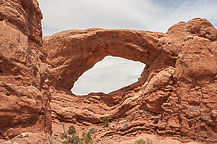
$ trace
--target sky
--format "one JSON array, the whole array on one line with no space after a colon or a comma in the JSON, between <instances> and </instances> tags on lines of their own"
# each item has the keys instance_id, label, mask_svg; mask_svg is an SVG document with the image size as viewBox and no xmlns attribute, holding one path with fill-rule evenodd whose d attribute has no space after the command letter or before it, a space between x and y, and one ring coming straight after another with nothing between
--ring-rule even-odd
<instances>
[{"instance_id":1,"label":"sky","mask_svg":"<svg viewBox=\"0 0 217 144\"><path fill-rule=\"evenodd\" d=\"M85 72L77 81L72 89L72 92L78 94L82 95L83 94L87 94L90 92L101 92L108 93L112 91L117 90L121 88L137 81L145 66L143 63L125 59L123 58L108 56L106 56L103 60L95 64L93 68Z\"/></svg>"},{"instance_id":2,"label":"sky","mask_svg":"<svg viewBox=\"0 0 217 144\"><path fill-rule=\"evenodd\" d=\"M217 0L39 0L39 4L43 14L43 19L42 23L43 33L44 36L50 35L64 30L75 29L99 28L114 29L130 29L154 31L165 33L169 27L181 21L187 21L196 17L206 18L217 28ZM138 63L134 63L125 59L120 58L106 57L103 61L96 64L91 70L84 73L76 83L73 89L73 93L80 94L88 94L89 92L100 91L107 93L116 89L118 89L131 83L136 81L145 65ZM105 76L101 73L107 73L112 76L115 75L116 77ZM120 84L120 77L125 77L122 84ZM96 65L102 65L103 69ZM136 73L138 77L134 77ZM113 87L115 83L116 88ZM97 77L94 80L93 77Z\"/></svg>"}]
</instances>

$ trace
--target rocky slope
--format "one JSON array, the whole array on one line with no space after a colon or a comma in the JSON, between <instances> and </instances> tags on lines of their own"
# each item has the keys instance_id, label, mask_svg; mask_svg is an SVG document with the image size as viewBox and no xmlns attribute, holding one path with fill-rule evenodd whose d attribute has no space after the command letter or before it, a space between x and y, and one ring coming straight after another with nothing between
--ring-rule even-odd
<instances>
[{"instance_id":1,"label":"rocky slope","mask_svg":"<svg viewBox=\"0 0 217 144\"><path fill-rule=\"evenodd\" d=\"M44 37L42 42L41 22L42 16L36 0L0 0L0 97L1 101L0 110L0 142L12 139L5 143L23 143L27 142L36 143L46 143L52 138L53 142L58 143L60 133L70 125L74 125L80 135L83 129L98 128L97 132L94 136L95 143L130 143L141 137L151 137L154 143L166 143L164 138L168 136L168 143L175 143L176 139L178 144L192 141L208 144L217 143L217 31L207 19L196 18L187 22L181 22L173 26L165 33L134 30L116 30L94 29L64 31L48 37ZM145 63L146 66L138 82L109 94L95 93L79 97L71 93L71 89L76 81L82 74L107 55L116 56ZM102 117L106 117L110 120L108 127L102 127Z\"/></svg>"}]
</instances>

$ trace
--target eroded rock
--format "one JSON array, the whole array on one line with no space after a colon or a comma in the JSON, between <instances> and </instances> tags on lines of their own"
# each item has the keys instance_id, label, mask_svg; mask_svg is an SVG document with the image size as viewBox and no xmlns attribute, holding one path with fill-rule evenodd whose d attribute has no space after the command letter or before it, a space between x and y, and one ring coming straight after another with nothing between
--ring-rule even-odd
<instances>
[{"instance_id":1,"label":"eroded rock","mask_svg":"<svg viewBox=\"0 0 217 144\"><path fill-rule=\"evenodd\" d=\"M1 100L0 109L0 139L10 139L19 134L25 132L39 132L44 131L49 132L51 131L49 99L50 95L48 90L41 88L47 84L43 81L48 78L48 73L47 64L43 62L44 57L40 50L42 45L42 41L41 20L42 16L36 0L31 1L17 0L1 0L0 11L0 82L0 102Z\"/></svg>"},{"instance_id":2,"label":"eroded rock","mask_svg":"<svg viewBox=\"0 0 217 144\"><path fill-rule=\"evenodd\" d=\"M171 27L166 34L143 31L131 30L115 30L91 29L82 31L76 30L62 32L43 38L44 44L43 51L50 66L52 83L57 92L52 94L51 107L53 111L52 115L55 122L53 132L57 132L67 121L79 127L93 127L99 124L100 117L104 116L109 117L111 123L118 125L123 125L130 122L127 128L113 127L109 128L110 132L103 132L113 136L126 135L133 132L136 135L138 131L156 133L154 134L181 136L190 139L201 141L206 141L205 143L216 143L216 120L211 114L211 110L216 110L217 87L216 76L217 69L216 44L216 34L217 30L205 19L196 18L186 23L182 22ZM91 68L95 63L101 60L108 55L117 56L142 62L147 65L143 72L141 77L138 82L109 94L93 94L82 97L78 97L68 94L75 81L87 70ZM103 141L104 136L99 136L95 139Z\"/></svg>"},{"instance_id":3,"label":"eroded rock","mask_svg":"<svg viewBox=\"0 0 217 144\"><path fill-rule=\"evenodd\" d=\"M162 136L162 138L171 136L183 142L196 141L195 143L217 143L217 47L217 31L207 19L196 18L187 22L181 22L171 27L166 33L132 30L116 30L94 29L64 31L51 36L44 37L42 42L41 22L42 16L36 0L31 1L25 0L0 0L0 98L1 102L0 109L0 142L11 139L5 143L13 142L22 143L22 141L35 143L39 142L48 142L52 139L58 142L60 133L73 124L80 134L83 129L94 127L98 130L94 137L95 143L127 143L126 139L132 141L132 136L138 138L148 133ZM138 82L108 94L98 93L92 93L86 96L77 97L70 91L76 81L82 74L107 55L116 56L145 63L146 66ZM101 124L102 117L108 118L109 126L104 128Z\"/></svg>"}]
</instances>

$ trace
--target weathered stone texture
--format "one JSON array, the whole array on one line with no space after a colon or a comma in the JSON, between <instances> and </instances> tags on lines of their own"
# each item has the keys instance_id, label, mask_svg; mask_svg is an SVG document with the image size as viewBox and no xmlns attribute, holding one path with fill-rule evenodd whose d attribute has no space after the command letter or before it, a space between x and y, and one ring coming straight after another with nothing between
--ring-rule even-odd
<instances>
[{"instance_id":1,"label":"weathered stone texture","mask_svg":"<svg viewBox=\"0 0 217 144\"><path fill-rule=\"evenodd\" d=\"M82 128L96 127L98 131L94 138L96 143L125 143L130 136L139 137L143 134L149 133L164 137L174 137L183 142L194 141L205 143L217 143L217 31L207 19L196 18L186 22L181 22L169 28L167 33L162 33L137 30L116 30L94 29L64 31L42 39L41 22L42 16L36 0L0 0L0 118L0 142L13 138L13 142L23 137L28 143L27 134L31 143L43 142L47 141L50 134L54 137L63 132L63 125L68 126L73 124L80 134ZM98 93L92 93L86 96L76 96L70 91L77 79L86 71L107 55L116 56L145 63L146 66L138 82L108 94ZM102 117L109 117L109 128L104 128L100 125Z\"/></svg>"}]
</instances>

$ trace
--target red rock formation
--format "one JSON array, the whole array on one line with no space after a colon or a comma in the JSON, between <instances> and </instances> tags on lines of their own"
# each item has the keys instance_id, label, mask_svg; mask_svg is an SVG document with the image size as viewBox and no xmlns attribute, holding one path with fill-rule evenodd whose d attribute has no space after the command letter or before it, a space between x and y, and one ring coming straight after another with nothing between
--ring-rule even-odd
<instances>
[{"instance_id":1,"label":"red rock formation","mask_svg":"<svg viewBox=\"0 0 217 144\"><path fill-rule=\"evenodd\" d=\"M121 140L120 136L126 136L127 134L152 133L160 135L182 137L185 139L193 139L207 143L216 143L217 129L216 113L217 101L217 30L205 19L196 18L186 23L182 21L170 28L166 34L143 31L131 30L115 30L93 29L82 31L66 31L44 38L44 52L50 66L51 78L51 86L53 83L53 88L51 104L53 123L53 129L54 133L58 133L63 124L75 124L78 128L85 127L98 127L101 117L105 116L109 117L111 125L106 131L97 133L96 143L113 143L117 140ZM70 90L74 83L84 72L92 67L97 62L107 55L117 56L142 62L147 65L138 82L120 90L107 94L92 94L88 96L81 97L77 97L70 94ZM126 123L130 126L127 128L123 127Z\"/></svg>"},{"instance_id":2,"label":"red rock formation","mask_svg":"<svg viewBox=\"0 0 217 144\"><path fill-rule=\"evenodd\" d=\"M204 143L217 143L217 45L217 30L205 19L196 18L187 22L181 22L171 27L166 34L162 33L133 30L114 30L96 29L64 31L48 37L44 37L42 42L40 21L42 16L36 0L0 0L0 98L1 102L0 109L0 140L6 140L15 137L12 141L23 143L28 141L36 143L48 140L46 133L58 138L63 129L73 124L80 134L82 128L96 127L98 130L94 137L95 143L125 143L148 134L166 137L173 137L183 142L195 140ZM147 64L138 82L109 94L95 93L80 97L74 95L70 91L74 83L82 74L108 55L117 56L142 62ZM109 117L109 127L101 127L101 117ZM157 139L153 137L153 142L157 143Z\"/></svg>"},{"instance_id":3,"label":"red rock formation","mask_svg":"<svg viewBox=\"0 0 217 144\"><path fill-rule=\"evenodd\" d=\"M9 139L23 132L50 131L51 126L49 115L49 95L48 86L45 82L48 78L48 71L44 56L43 55L40 50L42 45L42 38L41 23L42 15L36 0L31 1L27 0L0 0L0 102L1 100L0 109L0 139Z\"/></svg>"}]
</instances>

